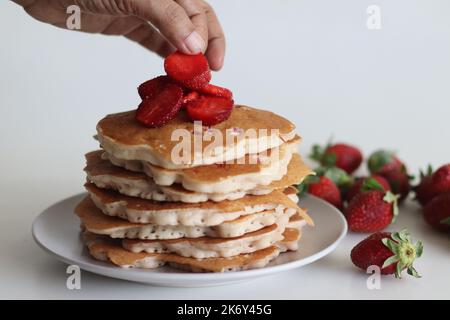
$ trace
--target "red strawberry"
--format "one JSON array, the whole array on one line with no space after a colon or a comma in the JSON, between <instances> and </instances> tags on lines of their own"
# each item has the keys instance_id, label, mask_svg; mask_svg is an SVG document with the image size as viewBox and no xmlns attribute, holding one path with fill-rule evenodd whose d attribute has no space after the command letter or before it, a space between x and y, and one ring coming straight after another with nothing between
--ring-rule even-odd
<instances>
[{"instance_id":1,"label":"red strawberry","mask_svg":"<svg viewBox=\"0 0 450 320\"><path fill-rule=\"evenodd\" d=\"M394 152L384 150L380 150L375 152L369 157L368 164L369 169L372 174L377 174L382 176L387 179L390 185L393 192L400 195L400 201L404 200L407 196L411 189L410 180L411 178L408 174L407 169L403 162L396 156Z\"/></svg>"},{"instance_id":2,"label":"red strawberry","mask_svg":"<svg viewBox=\"0 0 450 320\"><path fill-rule=\"evenodd\" d=\"M395 219L398 214L398 209L397 202L398 196L394 195L390 191L386 192L378 190L372 190L361 193L352 199L347 208L345 214L350 230L358 232L376 232L382 230L395 221Z\"/></svg>"},{"instance_id":3,"label":"red strawberry","mask_svg":"<svg viewBox=\"0 0 450 320\"><path fill-rule=\"evenodd\" d=\"M138 88L138 92L142 100L149 98L151 98L158 93L164 88L167 83L171 82L170 78L166 76L158 76L141 84Z\"/></svg>"},{"instance_id":4,"label":"red strawberry","mask_svg":"<svg viewBox=\"0 0 450 320\"><path fill-rule=\"evenodd\" d=\"M164 68L168 76L182 84L185 87L196 90L200 89L209 83L211 79L211 74L208 62L205 56L201 53L194 55L189 55L176 51L165 58L164 64Z\"/></svg>"},{"instance_id":5,"label":"red strawberry","mask_svg":"<svg viewBox=\"0 0 450 320\"><path fill-rule=\"evenodd\" d=\"M448 164L441 166L432 176L432 190L435 195L445 192L450 191L450 164Z\"/></svg>"},{"instance_id":6,"label":"red strawberry","mask_svg":"<svg viewBox=\"0 0 450 320\"><path fill-rule=\"evenodd\" d=\"M382 175L387 172L392 171L402 171L406 172L406 168L402 161L398 159L394 152L389 151L385 150L378 150L371 155L368 160L368 165L369 169L372 174L378 174Z\"/></svg>"},{"instance_id":7,"label":"red strawberry","mask_svg":"<svg viewBox=\"0 0 450 320\"><path fill-rule=\"evenodd\" d=\"M438 195L433 198L424 208L424 217L427 223L433 227L438 230L450 232L450 192L446 192Z\"/></svg>"},{"instance_id":8,"label":"red strawberry","mask_svg":"<svg viewBox=\"0 0 450 320\"><path fill-rule=\"evenodd\" d=\"M339 189L335 183L332 180L325 176L318 177L316 176L311 176L304 180L303 185L299 188L304 188L307 192L328 202L341 210L343 206L341 196Z\"/></svg>"},{"instance_id":9,"label":"red strawberry","mask_svg":"<svg viewBox=\"0 0 450 320\"><path fill-rule=\"evenodd\" d=\"M183 96L182 105L184 107L189 103L193 101L198 99L200 96L198 92L194 91L190 91Z\"/></svg>"},{"instance_id":10,"label":"red strawberry","mask_svg":"<svg viewBox=\"0 0 450 320\"><path fill-rule=\"evenodd\" d=\"M432 190L432 177L430 176L426 176L424 177L423 177L419 185L417 185L414 189L416 196L417 201L423 206L425 206L428 202L432 200L435 195Z\"/></svg>"},{"instance_id":11,"label":"red strawberry","mask_svg":"<svg viewBox=\"0 0 450 320\"><path fill-rule=\"evenodd\" d=\"M314 145L311 157L313 159L320 162L322 165L330 167L335 166L345 171L349 174L353 173L361 164L363 160L363 156L360 150L353 146L347 145L349 144L337 143L339 144L329 145L324 149L318 145Z\"/></svg>"},{"instance_id":12,"label":"red strawberry","mask_svg":"<svg viewBox=\"0 0 450 320\"><path fill-rule=\"evenodd\" d=\"M348 203L357 195L359 194L365 190L364 186L366 186L366 188L368 184L372 186L372 188L377 184L379 189L383 191L391 191L391 188L388 182L384 177L377 175L371 175L373 176L362 178L358 178L354 183L348 190L346 194L346 199Z\"/></svg>"},{"instance_id":13,"label":"red strawberry","mask_svg":"<svg viewBox=\"0 0 450 320\"><path fill-rule=\"evenodd\" d=\"M400 195L400 199L398 200L402 201L407 197L411 189L410 180L410 178L407 173L402 170L392 170L384 172L381 175L388 180L389 183L393 192Z\"/></svg>"},{"instance_id":14,"label":"red strawberry","mask_svg":"<svg viewBox=\"0 0 450 320\"><path fill-rule=\"evenodd\" d=\"M233 100L230 100L223 98L211 96L201 96L201 97L187 104L186 108L189 116L192 120L197 121L195 120L202 121L202 125L206 125L209 126L217 124L226 120L230 115L234 104Z\"/></svg>"},{"instance_id":15,"label":"red strawberry","mask_svg":"<svg viewBox=\"0 0 450 320\"><path fill-rule=\"evenodd\" d=\"M431 166L432 165L429 165L426 172L420 171L420 183L412 189L415 191L416 197L415 199L423 206L424 206L436 195L433 193L432 186L432 178L433 170Z\"/></svg>"},{"instance_id":16,"label":"red strawberry","mask_svg":"<svg viewBox=\"0 0 450 320\"><path fill-rule=\"evenodd\" d=\"M138 121L149 127L158 127L163 125L175 117L180 109L183 96L183 90L178 85L169 82L164 87L164 88L151 95L151 98L144 99L139 106L135 116Z\"/></svg>"},{"instance_id":17,"label":"red strawberry","mask_svg":"<svg viewBox=\"0 0 450 320\"><path fill-rule=\"evenodd\" d=\"M335 167L319 167L314 170L315 171L317 176L325 176L330 179L334 182L341 192L341 194L342 194L346 193L347 189L351 186L353 181L351 177L343 170L339 168Z\"/></svg>"},{"instance_id":18,"label":"red strawberry","mask_svg":"<svg viewBox=\"0 0 450 320\"><path fill-rule=\"evenodd\" d=\"M351 252L351 259L355 266L367 271L368 267L375 265L381 269L381 274L395 274L395 278L401 278L401 274L404 269L407 269L407 273L415 277L420 278L413 266L414 260L422 255L423 251L423 245L420 241L415 244L412 244L410 236L405 229L400 232L393 233L381 232L373 234L356 245Z\"/></svg>"},{"instance_id":19,"label":"red strawberry","mask_svg":"<svg viewBox=\"0 0 450 320\"><path fill-rule=\"evenodd\" d=\"M232 93L229 89L217 86L211 84L207 84L207 85L200 89L199 92L205 95L210 95L225 98L230 100L234 97Z\"/></svg>"}]
</instances>

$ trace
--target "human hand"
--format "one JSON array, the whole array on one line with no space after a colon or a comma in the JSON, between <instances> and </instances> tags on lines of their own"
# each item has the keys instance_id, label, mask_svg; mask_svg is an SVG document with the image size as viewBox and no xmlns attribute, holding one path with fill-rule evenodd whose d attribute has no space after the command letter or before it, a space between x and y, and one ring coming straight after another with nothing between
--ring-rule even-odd
<instances>
[{"instance_id":1,"label":"human hand","mask_svg":"<svg viewBox=\"0 0 450 320\"><path fill-rule=\"evenodd\" d=\"M66 28L66 21L69 16L66 12L68 5L79 5L81 12L81 31L93 33L100 33L108 35L122 35L138 43L163 57L177 49L188 54L193 54L201 52L205 53L212 70L219 70L223 64L225 49L225 38L219 22L211 6L203 0L12 0L25 8L24 9L27 13L38 20L62 28Z\"/></svg>"}]
</instances>

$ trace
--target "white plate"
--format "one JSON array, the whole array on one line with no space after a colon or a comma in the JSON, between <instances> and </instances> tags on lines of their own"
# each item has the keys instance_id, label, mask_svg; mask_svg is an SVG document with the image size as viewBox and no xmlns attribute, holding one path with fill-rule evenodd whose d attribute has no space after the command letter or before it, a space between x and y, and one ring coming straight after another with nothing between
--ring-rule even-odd
<instances>
[{"instance_id":1,"label":"white plate","mask_svg":"<svg viewBox=\"0 0 450 320\"><path fill-rule=\"evenodd\" d=\"M79 219L73 213L74 207L86 194L80 194L61 201L48 208L35 219L32 228L33 237L39 246L58 259L70 264L77 264L81 269L105 276L143 283L167 286L192 287L209 286L235 283L300 267L311 263L332 252L345 235L347 231L347 225L342 213L324 201L309 195L302 196L300 200L301 206L307 208L315 223L315 227L304 227L299 250L295 252L283 253L264 268L245 271L222 273L190 273L174 269L170 267L163 267L155 270L127 269L116 267L108 263L95 260L91 257L83 245L79 237L80 227Z\"/></svg>"}]
</instances>

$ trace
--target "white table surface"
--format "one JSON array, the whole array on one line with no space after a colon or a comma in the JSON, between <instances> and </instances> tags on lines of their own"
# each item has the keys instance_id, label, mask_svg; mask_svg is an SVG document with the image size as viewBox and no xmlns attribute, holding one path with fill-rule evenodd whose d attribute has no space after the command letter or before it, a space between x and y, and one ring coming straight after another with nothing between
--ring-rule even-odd
<instances>
[{"instance_id":1,"label":"white table surface","mask_svg":"<svg viewBox=\"0 0 450 320\"><path fill-rule=\"evenodd\" d=\"M34 217L52 203L82 191L83 177L83 153L97 147L91 137L98 119L106 114L136 105L137 95L134 89L139 82L163 72L161 60L123 39L90 35L59 30L32 20L18 7L6 0L0 3L0 37L2 41L0 53L0 238L0 298L129 299L311 299L319 298L406 299L450 298L450 239L431 230L423 221L415 204L407 202L394 228L408 227L415 239L423 239L425 247L424 256L416 262L416 267L423 279L383 277L381 290L368 290L366 286L367 275L353 267L348 257L351 249L364 235L350 234L331 255L307 267L237 285L209 288L170 288L154 287L82 273L82 289L71 291L66 288L66 266L50 257L33 243L30 230ZM372 1L288 1L229 1L212 1L220 16L228 37L228 52L225 68L214 76L214 82L231 87L238 102L274 110L295 122L304 139L301 150L304 155L312 143L326 140L330 135L359 145L366 154L381 146L398 150L413 171L430 163L437 165L450 161L450 131L448 127L450 92L448 88L450 73L450 26L448 1L379 1L384 17L381 31L368 31L365 25L366 9Z\"/></svg>"},{"instance_id":2,"label":"white table surface","mask_svg":"<svg viewBox=\"0 0 450 320\"><path fill-rule=\"evenodd\" d=\"M368 290L366 285L367 275L354 267L350 262L349 251L364 235L349 234L335 252L313 264L299 269L235 285L201 288L172 288L156 287L108 278L81 271L81 290L67 290L66 285L66 265L57 261L39 248L33 241L30 234L30 225L36 213L47 205L79 190L80 188L70 188L62 181L54 181L59 185L58 190L49 192L40 188L39 184L29 181L27 185L12 184L9 191L4 194L6 199L12 199L19 193L34 193L33 198L19 203L10 200L2 201L2 214L0 222L3 227L0 244L2 259L0 278L1 283L0 298L115 299L342 299L352 298L365 299L387 299L396 298L411 299L450 298L449 287L450 279L447 275L450 259L449 251L450 241L447 237L434 233L421 219L415 205L404 206L396 225L408 228L414 236L422 238L425 244L424 256L416 262L416 268L423 275L423 279L415 279L406 275L401 281L391 277L382 277L381 282L381 290Z\"/></svg>"}]
</instances>

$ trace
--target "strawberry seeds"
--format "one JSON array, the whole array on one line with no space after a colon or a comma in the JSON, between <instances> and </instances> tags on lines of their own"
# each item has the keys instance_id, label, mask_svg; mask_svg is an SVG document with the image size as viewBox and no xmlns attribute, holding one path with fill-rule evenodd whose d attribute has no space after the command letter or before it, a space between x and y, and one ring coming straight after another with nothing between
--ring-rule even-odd
<instances>
[{"instance_id":1,"label":"strawberry seeds","mask_svg":"<svg viewBox=\"0 0 450 320\"><path fill-rule=\"evenodd\" d=\"M234 105L233 96L231 90L210 84L211 77L211 73L208 62L203 54L189 55L177 51L167 56L164 62L164 68L167 74L166 76L159 76L143 83L138 88L138 92L142 100L137 110L135 118L142 124L148 127L159 127L164 125L171 120L176 117L181 108L185 108L190 119L194 121L201 121L203 125L211 126L227 120L230 115Z\"/></svg>"}]
</instances>

